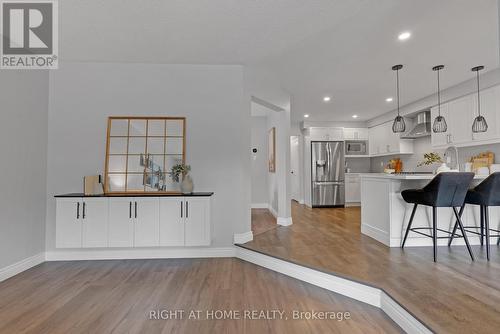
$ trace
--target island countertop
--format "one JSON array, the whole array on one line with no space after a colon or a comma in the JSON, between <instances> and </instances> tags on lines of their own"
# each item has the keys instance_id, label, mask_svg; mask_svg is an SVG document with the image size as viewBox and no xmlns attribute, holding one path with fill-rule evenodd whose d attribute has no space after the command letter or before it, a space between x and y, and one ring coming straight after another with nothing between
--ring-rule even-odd
<instances>
[{"instance_id":1,"label":"island countertop","mask_svg":"<svg viewBox=\"0 0 500 334\"><path fill-rule=\"evenodd\" d=\"M144 193L136 194L138 193L124 194L113 194L91 195L86 195L83 193L71 193L55 195L54 198L60 198L91 197L149 197L208 197L213 195L213 192L204 192L182 193L161 193L151 192L149 193Z\"/></svg>"},{"instance_id":2,"label":"island countertop","mask_svg":"<svg viewBox=\"0 0 500 334\"><path fill-rule=\"evenodd\" d=\"M392 180L429 180L435 177L437 174L424 174L426 173L418 174L398 174L376 173L360 173L361 178L387 179ZM478 179L479 180L484 179L490 175L475 175L474 179Z\"/></svg>"}]
</instances>

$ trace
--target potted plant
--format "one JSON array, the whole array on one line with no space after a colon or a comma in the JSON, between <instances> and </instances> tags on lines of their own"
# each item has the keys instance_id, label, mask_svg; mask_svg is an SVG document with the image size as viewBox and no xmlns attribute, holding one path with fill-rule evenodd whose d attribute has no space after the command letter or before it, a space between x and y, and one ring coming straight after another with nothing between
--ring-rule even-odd
<instances>
[{"instance_id":1,"label":"potted plant","mask_svg":"<svg viewBox=\"0 0 500 334\"><path fill-rule=\"evenodd\" d=\"M193 191L194 186L193 181L189 173L191 169L191 166L183 163L179 164L175 164L171 169L171 177L174 182L179 182L181 181L180 185L181 191L184 193L192 193ZM181 180L181 176L182 176L182 180Z\"/></svg>"},{"instance_id":2,"label":"potted plant","mask_svg":"<svg viewBox=\"0 0 500 334\"><path fill-rule=\"evenodd\" d=\"M425 153L424 156L424 160L417 164L417 167L425 166L429 166L434 164L436 163L440 163L441 165L437 168L436 173L450 171L450 169L443 160L441 156L437 153L435 152L431 152L429 153Z\"/></svg>"}]
</instances>

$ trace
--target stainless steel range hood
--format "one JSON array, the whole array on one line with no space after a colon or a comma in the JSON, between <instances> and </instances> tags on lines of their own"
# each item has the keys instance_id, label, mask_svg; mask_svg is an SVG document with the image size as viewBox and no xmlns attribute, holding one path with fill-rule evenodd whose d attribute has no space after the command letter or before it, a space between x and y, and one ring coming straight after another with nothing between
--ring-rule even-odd
<instances>
[{"instance_id":1,"label":"stainless steel range hood","mask_svg":"<svg viewBox=\"0 0 500 334\"><path fill-rule=\"evenodd\" d=\"M402 136L401 137L401 138L406 139L414 139L431 135L431 130L430 111L424 111L417 114L416 121L417 124L414 126L412 130Z\"/></svg>"}]
</instances>

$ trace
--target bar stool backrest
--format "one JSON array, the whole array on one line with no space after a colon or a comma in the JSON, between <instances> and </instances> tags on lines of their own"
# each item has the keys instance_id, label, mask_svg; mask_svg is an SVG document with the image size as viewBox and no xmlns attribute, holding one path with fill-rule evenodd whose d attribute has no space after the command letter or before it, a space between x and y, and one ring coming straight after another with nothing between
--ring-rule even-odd
<instances>
[{"instance_id":1,"label":"bar stool backrest","mask_svg":"<svg viewBox=\"0 0 500 334\"><path fill-rule=\"evenodd\" d=\"M465 198L470 185L474 177L474 173L464 172L443 172L434 177L423 189L423 191L429 194L431 199L432 205L436 207L459 207L464 204Z\"/></svg>"},{"instance_id":2,"label":"bar stool backrest","mask_svg":"<svg viewBox=\"0 0 500 334\"><path fill-rule=\"evenodd\" d=\"M488 206L500 206L500 172L493 173L478 185L474 189L475 192L479 193L483 202L482 204Z\"/></svg>"}]
</instances>

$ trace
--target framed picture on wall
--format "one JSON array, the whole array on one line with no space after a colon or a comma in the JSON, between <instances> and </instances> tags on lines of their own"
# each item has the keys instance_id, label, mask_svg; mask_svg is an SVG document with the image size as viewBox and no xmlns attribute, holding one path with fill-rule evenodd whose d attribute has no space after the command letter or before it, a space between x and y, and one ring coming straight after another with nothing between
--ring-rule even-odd
<instances>
[{"instance_id":1,"label":"framed picture on wall","mask_svg":"<svg viewBox=\"0 0 500 334\"><path fill-rule=\"evenodd\" d=\"M269 130L268 137L268 162L269 172L274 173L275 173L276 169L276 129L277 128L273 127Z\"/></svg>"}]
</instances>

